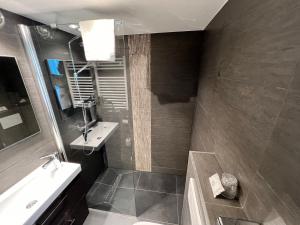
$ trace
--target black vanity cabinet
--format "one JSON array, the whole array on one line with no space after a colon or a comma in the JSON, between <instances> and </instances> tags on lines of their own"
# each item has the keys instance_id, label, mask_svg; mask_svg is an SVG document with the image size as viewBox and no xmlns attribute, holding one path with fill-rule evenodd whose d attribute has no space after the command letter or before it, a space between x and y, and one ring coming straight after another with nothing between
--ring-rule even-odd
<instances>
[{"instance_id":1,"label":"black vanity cabinet","mask_svg":"<svg viewBox=\"0 0 300 225\"><path fill-rule=\"evenodd\" d=\"M60 195L36 222L36 225L82 225L86 218L88 214L88 208L85 197L86 194L85 189L85 185L80 174L71 182L71 183Z\"/></svg>"}]
</instances>

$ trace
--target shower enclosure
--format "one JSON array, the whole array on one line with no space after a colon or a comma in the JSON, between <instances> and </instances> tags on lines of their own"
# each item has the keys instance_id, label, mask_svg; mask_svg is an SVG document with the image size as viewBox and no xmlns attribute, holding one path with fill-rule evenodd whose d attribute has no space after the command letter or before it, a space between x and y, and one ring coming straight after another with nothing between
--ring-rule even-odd
<instances>
[{"instance_id":1,"label":"shower enclosure","mask_svg":"<svg viewBox=\"0 0 300 225\"><path fill-rule=\"evenodd\" d=\"M130 87L130 77L135 76L135 80L141 79L134 73L130 74L129 67L129 59L132 59L130 65L135 63L132 56L138 46L130 41L128 36L115 35L115 45L116 61L99 61L87 62L79 30L75 29L71 31L68 24L61 25L57 24L55 28L43 25L28 27L20 24L20 32L31 66L41 90L40 94L44 99L45 107L52 122L51 125L58 149L65 160L72 162L80 163L82 168L81 177L85 184L86 197L89 208L134 216L141 220L153 221L165 223L180 224L185 177L173 174L157 173L150 171L136 171L133 145L132 118L130 89L135 87ZM106 123L114 124L116 127L103 146L90 148L86 143L92 140L99 141L102 137L102 131L107 128ZM122 33L122 23L118 22L115 25L116 34ZM78 144L77 139L86 140ZM137 138L144 138L139 134Z\"/></svg>"},{"instance_id":2,"label":"shower enclosure","mask_svg":"<svg viewBox=\"0 0 300 225\"><path fill-rule=\"evenodd\" d=\"M136 215L134 192L135 177L132 144L132 122L130 110L130 104L125 41L124 36L115 36L116 56L116 61L97 61L89 62L85 60L83 45L79 30L75 29L71 33L63 30L70 30L68 24L61 25L57 24L55 28L44 25L27 27L21 24L20 31L25 47L30 58L33 69L37 75L37 81L41 87L41 91L47 106L48 113L53 121L53 130L61 153L65 160L82 164L82 177L86 186L88 207L132 215ZM90 137L90 130L100 122L113 122L118 124L117 128L101 148L97 149L89 149L85 146L74 148L73 141L82 135L87 141ZM121 21L116 21L115 26L116 34L120 33L123 28Z\"/></svg>"}]
</instances>

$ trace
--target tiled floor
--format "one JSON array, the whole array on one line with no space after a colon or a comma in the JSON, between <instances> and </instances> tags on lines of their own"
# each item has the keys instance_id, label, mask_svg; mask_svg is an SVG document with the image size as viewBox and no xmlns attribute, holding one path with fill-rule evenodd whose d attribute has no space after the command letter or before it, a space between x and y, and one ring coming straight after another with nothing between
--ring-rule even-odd
<instances>
[{"instance_id":1,"label":"tiled floor","mask_svg":"<svg viewBox=\"0 0 300 225\"><path fill-rule=\"evenodd\" d=\"M181 176L171 175L166 174L132 171L110 168L105 171L105 173L100 175L90 190L87 196L88 204L90 208L102 210L129 215L133 216L140 219L144 219L164 223L178 224L180 219L185 180L185 178Z\"/></svg>"}]
</instances>

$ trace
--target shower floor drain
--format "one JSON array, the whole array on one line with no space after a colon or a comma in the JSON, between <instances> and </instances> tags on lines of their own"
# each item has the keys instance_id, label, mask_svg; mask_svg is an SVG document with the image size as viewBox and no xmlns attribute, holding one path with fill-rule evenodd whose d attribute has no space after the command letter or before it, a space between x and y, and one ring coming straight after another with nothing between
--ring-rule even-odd
<instances>
[{"instance_id":1,"label":"shower floor drain","mask_svg":"<svg viewBox=\"0 0 300 225\"><path fill-rule=\"evenodd\" d=\"M37 200L33 200L29 202L26 206L27 209L29 209L35 205L38 201Z\"/></svg>"}]
</instances>

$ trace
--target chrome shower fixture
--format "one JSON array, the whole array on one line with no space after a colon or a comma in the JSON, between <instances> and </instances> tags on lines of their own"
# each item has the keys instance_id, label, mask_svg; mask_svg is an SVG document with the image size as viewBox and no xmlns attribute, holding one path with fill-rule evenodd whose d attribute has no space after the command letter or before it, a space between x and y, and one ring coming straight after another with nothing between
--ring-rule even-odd
<instances>
[{"instance_id":1,"label":"chrome shower fixture","mask_svg":"<svg viewBox=\"0 0 300 225\"><path fill-rule=\"evenodd\" d=\"M38 34L45 40L49 40L54 39L54 33L51 27L49 27L46 25L41 25L39 26L35 26L35 29Z\"/></svg>"},{"instance_id":2,"label":"chrome shower fixture","mask_svg":"<svg viewBox=\"0 0 300 225\"><path fill-rule=\"evenodd\" d=\"M90 96L89 98L83 101L82 106L83 110L85 110L85 115L89 117L90 119L90 121L85 120L85 124L84 126L80 128L80 131L88 130L91 127L96 124L97 120L96 111L96 103L95 98L94 96Z\"/></svg>"}]
</instances>

